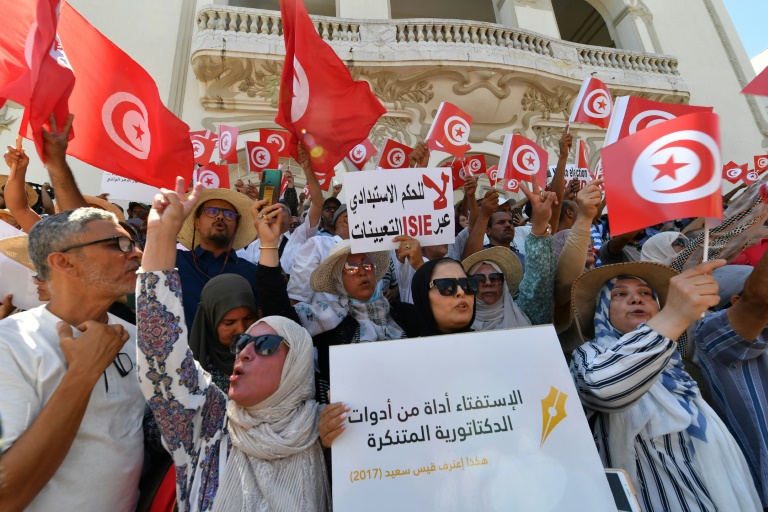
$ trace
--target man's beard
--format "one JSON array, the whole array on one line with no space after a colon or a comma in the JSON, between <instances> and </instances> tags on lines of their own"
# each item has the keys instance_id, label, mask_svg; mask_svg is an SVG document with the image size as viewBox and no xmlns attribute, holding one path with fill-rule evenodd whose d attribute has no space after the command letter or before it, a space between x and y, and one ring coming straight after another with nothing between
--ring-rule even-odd
<instances>
[{"instance_id":1,"label":"man's beard","mask_svg":"<svg viewBox=\"0 0 768 512\"><path fill-rule=\"evenodd\" d=\"M209 243L218 248L224 248L228 247L231 243L232 239L225 233L215 232L208 235L207 239Z\"/></svg>"}]
</instances>

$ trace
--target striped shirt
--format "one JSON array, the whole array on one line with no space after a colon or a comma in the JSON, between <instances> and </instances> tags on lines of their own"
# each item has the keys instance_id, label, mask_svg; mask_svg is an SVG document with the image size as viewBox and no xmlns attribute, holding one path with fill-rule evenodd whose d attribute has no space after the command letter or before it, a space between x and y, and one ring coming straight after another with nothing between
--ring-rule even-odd
<instances>
[{"instance_id":1,"label":"striped shirt","mask_svg":"<svg viewBox=\"0 0 768 512\"><path fill-rule=\"evenodd\" d=\"M615 467L609 448L609 413L620 413L634 406L656 381L675 351L676 343L644 325L624 336L612 347L606 350L594 342L586 343L574 351L570 368L579 394L593 429L598 452L605 467ZM717 510L693 464L692 443L687 430L652 438L645 427L634 439L633 446L635 452L637 479L634 483L642 509L647 512L656 511L713 511Z\"/></svg>"},{"instance_id":2,"label":"striped shirt","mask_svg":"<svg viewBox=\"0 0 768 512\"><path fill-rule=\"evenodd\" d=\"M732 329L724 310L708 317L699 325L695 335L697 349L695 353L696 361L702 368L713 398L713 407L726 424L743 451L764 507L768 506L768 327L753 341L744 339Z\"/></svg>"}]
</instances>

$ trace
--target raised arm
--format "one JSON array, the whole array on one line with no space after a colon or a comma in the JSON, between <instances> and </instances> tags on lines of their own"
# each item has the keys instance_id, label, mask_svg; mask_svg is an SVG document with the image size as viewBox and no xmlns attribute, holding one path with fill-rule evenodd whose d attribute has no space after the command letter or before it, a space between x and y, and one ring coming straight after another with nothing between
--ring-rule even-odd
<instances>
[{"instance_id":1,"label":"raised arm","mask_svg":"<svg viewBox=\"0 0 768 512\"><path fill-rule=\"evenodd\" d=\"M323 195L321 187L317 178L312 169L308 152L300 141L298 144L298 160L305 174L307 182L307 186L311 199L311 205L307 215L310 227L316 226L319 222L322 211L323 199Z\"/></svg>"},{"instance_id":2,"label":"raised arm","mask_svg":"<svg viewBox=\"0 0 768 512\"><path fill-rule=\"evenodd\" d=\"M560 213L565 187L565 169L568 156L572 147L573 139L567 126L559 142L559 148L560 152L554 175L550 185L550 190L556 194L556 201L552 209L552 213L550 222L552 229L552 233L556 233L558 229Z\"/></svg>"},{"instance_id":3,"label":"raised arm","mask_svg":"<svg viewBox=\"0 0 768 512\"><path fill-rule=\"evenodd\" d=\"M483 238L486 232L488 222L498 205L498 192L494 189L486 192L481 202L478 215L476 220L473 225L470 218L471 229L469 231L469 236L464 247L462 255L462 260L483 249Z\"/></svg>"},{"instance_id":4,"label":"raised arm","mask_svg":"<svg viewBox=\"0 0 768 512\"><path fill-rule=\"evenodd\" d=\"M754 340L765 330L768 323L768 250L763 255L752 273L746 280L743 292L740 297L726 313L729 322L736 333L746 340Z\"/></svg>"},{"instance_id":5,"label":"raised arm","mask_svg":"<svg viewBox=\"0 0 768 512\"><path fill-rule=\"evenodd\" d=\"M62 211L88 206L77 185L71 170L66 161L66 152L73 121L74 115L70 114L60 131L57 125L54 116L50 116L50 121L51 132L46 131L43 127L43 153L45 164L50 176L53 187L56 192L58 205Z\"/></svg>"},{"instance_id":6,"label":"raised arm","mask_svg":"<svg viewBox=\"0 0 768 512\"><path fill-rule=\"evenodd\" d=\"M4 155L5 161L9 168L13 169L14 164L16 169L10 173L8 181L5 187L4 194L6 206L17 221L24 232L28 233L34 224L42 219L40 216L30 208L26 195L25 184L26 171L29 163L29 158L26 154L23 149L18 149L8 146L7 151Z\"/></svg>"}]
</instances>

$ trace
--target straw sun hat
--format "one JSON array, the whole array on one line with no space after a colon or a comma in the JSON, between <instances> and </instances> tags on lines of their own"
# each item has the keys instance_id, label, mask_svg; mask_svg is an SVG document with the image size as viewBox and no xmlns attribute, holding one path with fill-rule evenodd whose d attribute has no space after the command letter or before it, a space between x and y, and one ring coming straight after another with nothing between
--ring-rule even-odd
<instances>
[{"instance_id":1,"label":"straw sun hat","mask_svg":"<svg viewBox=\"0 0 768 512\"><path fill-rule=\"evenodd\" d=\"M28 234L0 239L0 252L9 258L35 272L37 272L29 256L28 245Z\"/></svg>"},{"instance_id":2,"label":"straw sun hat","mask_svg":"<svg viewBox=\"0 0 768 512\"><path fill-rule=\"evenodd\" d=\"M489 261L495 263L501 270L510 293L513 297L517 292L522 279L523 271L522 265L518 257L509 249L505 247L498 246L483 250L473 254L461 262L468 275L471 268L478 263L485 261Z\"/></svg>"},{"instance_id":3,"label":"straw sun hat","mask_svg":"<svg viewBox=\"0 0 768 512\"><path fill-rule=\"evenodd\" d=\"M206 202L212 200L222 200L231 204L240 216L238 222L232 249L237 250L242 249L256 239L257 233L251 213L251 208L254 203L248 196L234 190L219 188L204 188L201 194L201 198L195 211L187 217L178 236L178 241L189 250L193 250L192 243L194 237L195 246L200 245L200 233L195 234L194 224L195 220L195 212Z\"/></svg>"},{"instance_id":4,"label":"straw sun hat","mask_svg":"<svg viewBox=\"0 0 768 512\"><path fill-rule=\"evenodd\" d=\"M333 273L333 269L337 261L341 259L346 259L351 253L351 246L349 240L344 240L335 244L331 249L328 255L323 261L312 273L310 279L310 285L313 290L317 292L322 292L334 295L339 295ZM374 260L375 264L375 279L377 284L382 279L388 270L390 259L390 251L366 252L368 257Z\"/></svg>"},{"instance_id":5,"label":"straw sun hat","mask_svg":"<svg viewBox=\"0 0 768 512\"><path fill-rule=\"evenodd\" d=\"M25 192L27 197L27 201L29 206L34 206L38 201L39 196L37 192L29 184L25 183ZM0 175L0 189L6 186L8 181L9 177L8 175Z\"/></svg>"},{"instance_id":6,"label":"straw sun hat","mask_svg":"<svg viewBox=\"0 0 768 512\"><path fill-rule=\"evenodd\" d=\"M580 275L573 284L571 292L571 304L574 320L580 336L584 342L594 339L594 319L597 296L606 282L616 277L623 276L634 276L646 281L658 295L660 305L663 309L666 302L669 288L669 280L679 273L670 267L658 263L637 261L639 262L622 263L602 266L588 271Z\"/></svg>"}]
</instances>

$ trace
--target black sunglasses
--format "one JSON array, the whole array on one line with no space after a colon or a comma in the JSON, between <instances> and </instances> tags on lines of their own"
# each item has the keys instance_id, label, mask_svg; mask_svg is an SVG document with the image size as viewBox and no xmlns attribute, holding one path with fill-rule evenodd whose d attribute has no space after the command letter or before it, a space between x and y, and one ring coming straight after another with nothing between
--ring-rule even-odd
<instances>
[{"instance_id":1,"label":"black sunglasses","mask_svg":"<svg viewBox=\"0 0 768 512\"><path fill-rule=\"evenodd\" d=\"M441 296L450 296L455 295L459 285L466 295L475 295L479 289L479 284L477 279L474 277L460 278L440 278L432 280L429 284L429 289L436 287Z\"/></svg>"},{"instance_id":2,"label":"black sunglasses","mask_svg":"<svg viewBox=\"0 0 768 512\"><path fill-rule=\"evenodd\" d=\"M216 218L220 214L225 218L223 219L230 221L234 221L239 218L239 214L235 211L230 209L215 207L202 207L202 213L211 218Z\"/></svg>"},{"instance_id":3,"label":"black sunglasses","mask_svg":"<svg viewBox=\"0 0 768 512\"><path fill-rule=\"evenodd\" d=\"M360 266L367 272L371 272L375 270L375 261L369 257L365 257L359 262L355 261L351 261L345 262L344 268L343 270L345 274L350 275L355 275L359 274Z\"/></svg>"},{"instance_id":4,"label":"black sunglasses","mask_svg":"<svg viewBox=\"0 0 768 512\"><path fill-rule=\"evenodd\" d=\"M487 279L489 281L490 285L495 286L501 285L504 281L504 277L503 273L491 273L486 276L485 274L474 274L472 277L478 280L479 284L481 285L485 284Z\"/></svg>"},{"instance_id":5,"label":"black sunglasses","mask_svg":"<svg viewBox=\"0 0 768 512\"><path fill-rule=\"evenodd\" d=\"M73 249L84 247L107 242L115 242L120 251L124 253L131 253L137 245L135 241L128 237L124 236L115 236L107 238L73 245L58 252L64 253Z\"/></svg>"},{"instance_id":6,"label":"black sunglasses","mask_svg":"<svg viewBox=\"0 0 768 512\"><path fill-rule=\"evenodd\" d=\"M239 334L234 336L230 345L230 351L237 356L249 344L253 342L256 353L262 356L272 356L277 350L282 342L288 342L282 336L270 334L268 335L253 336L248 334Z\"/></svg>"}]
</instances>

